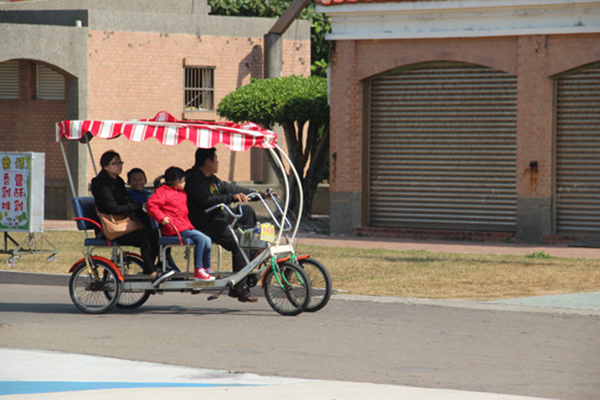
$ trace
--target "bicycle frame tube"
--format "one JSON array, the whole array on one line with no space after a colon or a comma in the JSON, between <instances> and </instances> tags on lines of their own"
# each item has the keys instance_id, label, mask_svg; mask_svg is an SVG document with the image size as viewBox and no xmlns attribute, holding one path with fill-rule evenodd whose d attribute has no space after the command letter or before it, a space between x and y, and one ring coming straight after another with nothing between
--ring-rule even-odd
<instances>
[{"instance_id":1,"label":"bicycle frame tube","mask_svg":"<svg viewBox=\"0 0 600 400\"><path fill-rule=\"evenodd\" d=\"M274 146L282 157L288 162L290 170L294 175L297 185L299 193L299 209L295 226L291 236L290 241L293 242L298 231L301 219L303 207L303 191L300 178L290 159L280 146L276 145ZM291 189L283 163L280 157L273 149L269 148L269 150L273 156L282 174L286 188L286 194L283 214L281 222L281 226L284 226L286 217L289 209L289 198L291 193ZM283 233L283 229L280 229L276 242L279 245Z\"/></svg>"},{"instance_id":2,"label":"bicycle frame tube","mask_svg":"<svg viewBox=\"0 0 600 400\"><path fill-rule=\"evenodd\" d=\"M244 278L248 275L267 258L270 256L269 252L263 252L253 260L248 262L246 266L235 274L225 278L214 281L215 285L219 284L224 281L231 283L232 288L234 286Z\"/></svg>"},{"instance_id":3,"label":"bicycle frame tube","mask_svg":"<svg viewBox=\"0 0 600 400\"><path fill-rule=\"evenodd\" d=\"M281 160L277 153L273 149L269 149L273 158L276 162L280 170L284 180L286 193L284 205L284 210L280 224L283 226L288 211L289 201L289 196L291 192L289 183L285 169ZM279 244L281 239L283 229L280 229L277 239L275 243ZM276 145L277 150L281 153L281 149ZM293 168L293 166L289 165Z\"/></svg>"},{"instance_id":4,"label":"bicycle frame tube","mask_svg":"<svg viewBox=\"0 0 600 400\"><path fill-rule=\"evenodd\" d=\"M91 160L95 175L99 174L98 173L97 168L92 151L88 135L85 135L86 139L86 143L88 151L90 156L90 160Z\"/></svg>"},{"instance_id":5,"label":"bicycle frame tube","mask_svg":"<svg viewBox=\"0 0 600 400\"><path fill-rule=\"evenodd\" d=\"M77 197L77 193L76 192L72 175L69 164L64 147L63 141L62 141L60 142L59 142L65 165L70 185L72 191L73 197Z\"/></svg>"},{"instance_id":6,"label":"bicycle frame tube","mask_svg":"<svg viewBox=\"0 0 600 400\"><path fill-rule=\"evenodd\" d=\"M290 165L290 169L293 173L296 179L297 185L299 192L299 209L295 226L294 230L291 237L292 243L298 231L301 219L303 208L303 190L299 174L298 173L292 163L290 159L284 151L278 146L277 147L280 152Z\"/></svg>"},{"instance_id":7,"label":"bicycle frame tube","mask_svg":"<svg viewBox=\"0 0 600 400\"><path fill-rule=\"evenodd\" d=\"M75 189L74 181L72 175L70 167L62 139L59 143L63 157L70 185L72 191L73 197L77 197L77 193ZM88 135L85 135L86 143L89 155L94 169L95 175L98 174L96 165L94 159Z\"/></svg>"}]
</instances>

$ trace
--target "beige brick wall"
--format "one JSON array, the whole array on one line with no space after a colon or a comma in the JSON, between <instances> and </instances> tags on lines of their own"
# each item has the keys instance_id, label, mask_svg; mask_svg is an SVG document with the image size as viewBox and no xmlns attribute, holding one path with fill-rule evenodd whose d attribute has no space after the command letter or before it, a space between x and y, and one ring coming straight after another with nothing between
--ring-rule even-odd
<instances>
[{"instance_id":1,"label":"beige brick wall","mask_svg":"<svg viewBox=\"0 0 600 400\"><path fill-rule=\"evenodd\" d=\"M183 118L184 62L187 58L214 63L215 68L216 105L228 93L250 82L250 78L261 78L263 64L262 39L250 38L196 36L152 33L89 31L89 119L112 119L123 120L145 117L153 117L158 111L167 111L179 119ZM150 181L172 164L187 169L193 164L195 147L186 142L173 148L166 148L151 140L144 143L128 143L124 138L111 141L96 140L93 146L95 161L98 166L100 154L109 149L116 149L125 161L124 172L136 166L144 168ZM220 169L219 174L222 179L245 181L252 180L252 166L258 162L250 153L234 153L219 145ZM310 75L310 43L306 41L283 41L283 75ZM203 116L192 116L198 119L211 119L217 116L209 113ZM88 173L90 180L94 174L91 164Z\"/></svg>"}]
</instances>

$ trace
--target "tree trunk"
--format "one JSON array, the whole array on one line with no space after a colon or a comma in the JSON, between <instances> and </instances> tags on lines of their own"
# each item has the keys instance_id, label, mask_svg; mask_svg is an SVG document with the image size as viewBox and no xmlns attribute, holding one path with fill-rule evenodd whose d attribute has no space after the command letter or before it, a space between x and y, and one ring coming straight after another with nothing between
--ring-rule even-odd
<instances>
[{"instance_id":1,"label":"tree trunk","mask_svg":"<svg viewBox=\"0 0 600 400\"><path fill-rule=\"evenodd\" d=\"M320 179L325 167L324 157L326 156L329 142L329 128L328 123L324 128L322 136L319 140L315 139L318 134L318 127L309 123L309 132L308 139L313 140L307 143L306 151L302 151L303 144L298 141L299 135L296 125L292 122L285 122L281 125L283 130L288 150L288 154L291 161L299 176L303 191L303 203L302 218L309 218L311 215L311 210L314 196L316 192ZM300 198L296 180L294 175L288 172L287 175L290 186L289 203L289 209L297 215L300 204ZM284 188L283 179L278 170L278 178L280 183ZM306 165L310 159L310 163L307 170ZM274 164L274 161L269 157L270 162ZM304 126L299 123L299 127Z\"/></svg>"}]
</instances>

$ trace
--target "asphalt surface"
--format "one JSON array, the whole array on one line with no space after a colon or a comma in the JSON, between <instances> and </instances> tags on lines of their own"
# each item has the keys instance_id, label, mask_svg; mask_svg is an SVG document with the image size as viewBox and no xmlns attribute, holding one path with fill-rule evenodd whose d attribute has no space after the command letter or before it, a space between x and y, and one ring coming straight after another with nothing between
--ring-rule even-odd
<instances>
[{"instance_id":1,"label":"asphalt surface","mask_svg":"<svg viewBox=\"0 0 600 400\"><path fill-rule=\"evenodd\" d=\"M154 297L137 312L118 311L99 316L86 316L75 311L66 292L68 276L29 274L0 271L0 398L5 399L69 399L182 398L199 397L215 399L335 399L512 400L537 398L554 399L600 399L600 292L480 302L336 295L323 311L289 319L272 313L263 297L256 305L246 305L224 298L216 307L178 294ZM487 243L426 242L303 235L299 241L309 244L477 253L528 254L537 250L558 257L600 258L600 249L570 248L566 246L524 246ZM136 345L140 339L122 334L141 330L153 346ZM250 335L246 346L235 343L245 331ZM301 343L300 348L281 346L280 342Z\"/></svg>"},{"instance_id":2,"label":"asphalt surface","mask_svg":"<svg viewBox=\"0 0 600 400\"><path fill-rule=\"evenodd\" d=\"M193 296L174 293L151 297L147 304L135 311L117 310L98 316L81 314L71 303L63 281L68 277L2 272L0 276L0 397L17 399L80 398L185 398L196 396L218 399L248 398L275 399L484 399L554 398L559 399L597 399L600 392L600 344L596 336L600 326L600 293L586 294L586 302L574 307L572 296L550 296L543 305L530 305L534 299L522 299L519 304L500 302L474 302L336 295L323 311L293 317L282 317L272 311L262 296L257 304L242 304L228 298L206 303L205 295ZM44 285L22 284L38 280Z\"/></svg>"}]
</instances>

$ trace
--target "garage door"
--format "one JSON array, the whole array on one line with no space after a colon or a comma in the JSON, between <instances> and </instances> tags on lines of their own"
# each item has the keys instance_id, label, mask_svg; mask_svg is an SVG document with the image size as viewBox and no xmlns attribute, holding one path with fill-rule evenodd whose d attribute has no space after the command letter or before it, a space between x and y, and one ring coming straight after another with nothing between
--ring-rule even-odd
<instances>
[{"instance_id":1,"label":"garage door","mask_svg":"<svg viewBox=\"0 0 600 400\"><path fill-rule=\"evenodd\" d=\"M557 78L556 170L556 229L559 234L595 235L600 234L600 65L596 64L561 77Z\"/></svg>"},{"instance_id":2,"label":"garage door","mask_svg":"<svg viewBox=\"0 0 600 400\"><path fill-rule=\"evenodd\" d=\"M428 63L408 69L398 70L370 81L369 188L369 225L375 227L460 229L516 232L516 77L503 72L476 65L460 63Z\"/></svg>"}]
</instances>

